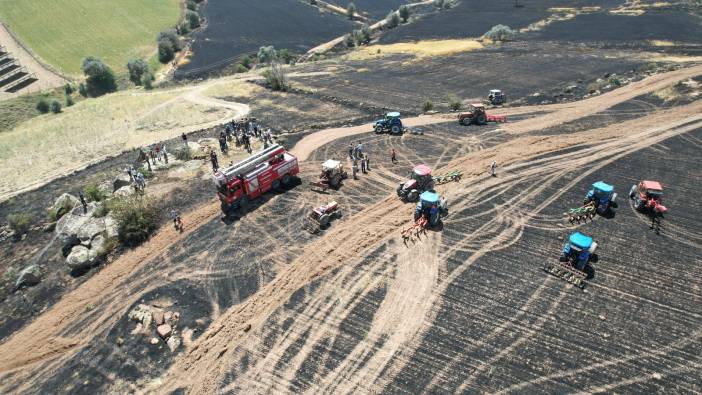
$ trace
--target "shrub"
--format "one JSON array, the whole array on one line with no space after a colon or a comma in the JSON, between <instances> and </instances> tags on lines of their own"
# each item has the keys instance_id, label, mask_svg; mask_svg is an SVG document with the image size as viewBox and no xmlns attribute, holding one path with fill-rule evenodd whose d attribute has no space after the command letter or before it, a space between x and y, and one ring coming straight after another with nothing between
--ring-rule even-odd
<instances>
[{"instance_id":1,"label":"shrub","mask_svg":"<svg viewBox=\"0 0 702 395\"><path fill-rule=\"evenodd\" d=\"M152 85L153 82L155 78L154 77L152 73L147 71L142 77L142 84L147 90L151 90L153 86Z\"/></svg>"},{"instance_id":2,"label":"shrub","mask_svg":"<svg viewBox=\"0 0 702 395\"><path fill-rule=\"evenodd\" d=\"M449 95L447 99L448 99L448 103L451 110L453 111L457 111L461 109L462 107L462 102L457 96L453 95Z\"/></svg>"},{"instance_id":3,"label":"shrub","mask_svg":"<svg viewBox=\"0 0 702 395\"><path fill-rule=\"evenodd\" d=\"M141 84L143 75L148 72L149 68L147 63L142 59L135 58L137 59L130 59L127 64L129 74L129 78L134 84L139 85Z\"/></svg>"},{"instance_id":4,"label":"shrub","mask_svg":"<svg viewBox=\"0 0 702 395\"><path fill-rule=\"evenodd\" d=\"M60 102L56 100L53 100L51 103L51 112L55 114L60 113L62 108Z\"/></svg>"},{"instance_id":5,"label":"shrub","mask_svg":"<svg viewBox=\"0 0 702 395\"><path fill-rule=\"evenodd\" d=\"M74 104L74 100L69 94L65 95L65 102L67 107L69 107L73 105Z\"/></svg>"},{"instance_id":6,"label":"shrub","mask_svg":"<svg viewBox=\"0 0 702 395\"><path fill-rule=\"evenodd\" d=\"M515 31L514 31L508 26L499 24L492 27L489 31L484 34L484 37L488 38L494 41L509 41L513 40L516 35Z\"/></svg>"},{"instance_id":7,"label":"shrub","mask_svg":"<svg viewBox=\"0 0 702 395\"><path fill-rule=\"evenodd\" d=\"M32 218L31 214L25 212L23 213L16 213L8 215L7 219L10 229L14 231L16 236L20 236L24 234L29 230L31 226Z\"/></svg>"},{"instance_id":8,"label":"shrub","mask_svg":"<svg viewBox=\"0 0 702 395\"><path fill-rule=\"evenodd\" d=\"M93 213L93 217L100 218L102 218L106 217L110 210L109 205L105 203L103 204L98 205Z\"/></svg>"},{"instance_id":9,"label":"shrub","mask_svg":"<svg viewBox=\"0 0 702 395\"><path fill-rule=\"evenodd\" d=\"M348 18L352 21L356 12L356 7L354 3L352 2L347 5L347 10L346 8Z\"/></svg>"},{"instance_id":10,"label":"shrub","mask_svg":"<svg viewBox=\"0 0 702 395\"><path fill-rule=\"evenodd\" d=\"M50 105L47 99L45 98L41 98L38 102L36 106L36 110L43 114L48 113L50 110Z\"/></svg>"},{"instance_id":11,"label":"shrub","mask_svg":"<svg viewBox=\"0 0 702 395\"><path fill-rule=\"evenodd\" d=\"M188 147L182 147L174 152L174 155L178 160L183 161L187 161L192 159L192 153L190 148Z\"/></svg>"},{"instance_id":12,"label":"shrub","mask_svg":"<svg viewBox=\"0 0 702 395\"><path fill-rule=\"evenodd\" d=\"M169 42L174 52L180 51L180 43L177 35L175 31L171 29L172 30L165 30L158 33L156 41L159 43L163 41Z\"/></svg>"},{"instance_id":13,"label":"shrub","mask_svg":"<svg viewBox=\"0 0 702 395\"><path fill-rule=\"evenodd\" d=\"M423 110L423 112L427 112L433 110L434 106L433 104L430 100L426 100L423 104L422 108Z\"/></svg>"},{"instance_id":14,"label":"shrub","mask_svg":"<svg viewBox=\"0 0 702 395\"><path fill-rule=\"evenodd\" d=\"M145 179L149 179L153 177L154 176L154 172L147 167L142 167L137 170L143 175Z\"/></svg>"},{"instance_id":15,"label":"shrub","mask_svg":"<svg viewBox=\"0 0 702 395\"><path fill-rule=\"evenodd\" d=\"M74 208L74 205L72 201L68 199L63 199L61 206L54 209L49 209L48 214L49 219L51 222L55 222Z\"/></svg>"},{"instance_id":16,"label":"shrub","mask_svg":"<svg viewBox=\"0 0 702 395\"><path fill-rule=\"evenodd\" d=\"M188 10L197 11L198 7L196 2L192 0L188 0L186 4L186 7Z\"/></svg>"},{"instance_id":17,"label":"shrub","mask_svg":"<svg viewBox=\"0 0 702 395\"><path fill-rule=\"evenodd\" d=\"M398 13L393 11L388 14L385 19L386 23L386 26L391 29L397 27L400 23L400 18L398 14Z\"/></svg>"},{"instance_id":18,"label":"shrub","mask_svg":"<svg viewBox=\"0 0 702 395\"><path fill-rule=\"evenodd\" d=\"M271 62L277 58L277 53L274 47L272 46L263 46L259 48L259 50L257 56L259 63L266 63Z\"/></svg>"},{"instance_id":19,"label":"shrub","mask_svg":"<svg viewBox=\"0 0 702 395\"><path fill-rule=\"evenodd\" d=\"M87 97L88 93L84 83L80 83L79 86L79 94L84 97Z\"/></svg>"},{"instance_id":20,"label":"shrub","mask_svg":"<svg viewBox=\"0 0 702 395\"><path fill-rule=\"evenodd\" d=\"M117 87L114 74L112 70L100 60L91 56L84 59L81 66L82 71L87 77L85 85L88 95L95 97L107 93L115 91Z\"/></svg>"},{"instance_id":21,"label":"shrub","mask_svg":"<svg viewBox=\"0 0 702 395\"><path fill-rule=\"evenodd\" d=\"M286 72L280 64L276 62L272 62L270 69L265 71L263 74L269 87L273 90L278 91L286 91L289 89L289 85Z\"/></svg>"},{"instance_id":22,"label":"shrub","mask_svg":"<svg viewBox=\"0 0 702 395\"><path fill-rule=\"evenodd\" d=\"M278 58L282 60L287 64L290 64L293 58L292 53L291 55L288 49L281 49L278 54Z\"/></svg>"},{"instance_id":23,"label":"shrub","mask_svg":"<svg viewBox=\"0 0 702 395\"><path fill-rule=\"evenodd\" d=\"M241 59L240 64L242 65L248 69L250 69L251 68L252 60L250 56L248 55L246 55Z\"/></svg>"},{"instance_id":24,"label":"shrub","mask_svg":"<svg viewBox=\"0 0 702 395\"><path fill-rule=\"evenodd\" d=\"M617 87L621 86L621 81L618 77L614 76L611 76L608 80L609 84L615 87Z\"/></svg>"},{"instance_id":25,"label":"shrub","mask_svg":"<svg viewBox=\"0 0 702 395\"><path fill-rule=\"evenodd\" d=\"M71 95L74 91L72 85L67 83L64 87L64 93L67 95Z\"/></svg>"},{"instance_id":26,"label":"shrub","mask_svg":"<svg viewBox=\"0 0 702 395\"><path fill-rule=\"evenodd\" d=\"M352 34L348 34L344 36L344 44L349 48L354 46L354 39Z\"/></svg>"},{"instance_id":27,"label":"shrub","mask_svg":"<svg viewBox=\"0 0 702 395\"><path fill-rule=\"evenodd\" d=\"M105 193L101 190L100 190L96 184L88 184L84 189L84 193L87 201L93 201L98 202L103 200L107 197Z\"/></svg>"},{"instance_id":28,"label":"shrub","mask_svg":"<svg viewBox=\"0 0 702 395\"><path fill-rule=\"evenodd\" d=\"M236 68L236 72L239 73L244 73L250 70L242 64L237 64Z\"/></svg>"},{"instance_id":29,"label":"shrub","mask_svg":"<svg viewBox=\"0 0 702 395\"><path fill-rule=\"evenodd\" d=\"M182 35L186 35L186 34L190 33L191 30L189 22L184 20L178 26L178 33Z\"/></svg>"},{"instance_id":30,"label":"shrub","mask_svg":"<svg viewBox=\"0 0 702 395\"><path fill-rule=\"evenodd\" d=\"M158 55L159 61L163 64L170 62L174 59L175 53L172 45L168 41L164 40L165 41L159 41L158 46Z\"/></svg>"},{"instance_id":31,"label":"shrub","mask_svg":"<svg viewBox=\"0 0 702 395\"><path fill-rule=\"evenodd\" d=\"M135 246L145 242L157 227L160 217L157 207L151 199L134 196L121 199L112 199L110 202L110 210L117 223L119 241L123 244L129 246Z\"/></svg>"},{"instance_id":32,"label":"shrub","mask_svg":"<svg viewBox=\"0 0 702 395\"><path fill-rule=\"evenodd\" d=\"M194 12L195 11L187 10L185 16L186 20L188 21L191 29L195 29L199 27L200 25L200 17L198 13Z\"/></svg>"},{"instance_id":33,"label":"shrub","mask_svg":"<svg viewBox=\"0 0 702 395\"><path fill-rule=\"evenodd\" d=\"M367 24L364 24L361 29L360 32L361 32L362 42L365 43L369 42L371 39L372 32L370 28Z\"/></svg>"},{"instance_id":34,"label":"shrub","mask_svg":"<svg viewBox=\"0 0 702 395\"><path fill-rule=\"evenodd\" d=\"M408 6L406 5L401 5L399 8L399 15L403 23L406 23L409 18L410 14L410 10Z\"/></svg>"},{"instance_id":35,"label":"shrub","mask_svg":"<svg viewBox=\"0 0 702 395\"><path fill-rule=\"evenodd\" d=\"M600 90L600 84L596 82L594 82L587 85L586 89L589 94L593 94Z\"/></svg>"}]
</instances>

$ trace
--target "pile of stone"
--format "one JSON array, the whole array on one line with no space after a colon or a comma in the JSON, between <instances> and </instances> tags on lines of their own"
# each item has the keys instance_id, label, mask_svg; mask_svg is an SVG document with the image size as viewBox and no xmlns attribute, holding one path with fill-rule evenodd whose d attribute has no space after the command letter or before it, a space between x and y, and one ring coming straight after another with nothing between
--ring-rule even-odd
<instances>
[{"instance_id":1,"label":"pile of stone","mask_svg":"<svg viewBox=\"0 0 702 395\"><path fill-rule=\"evenodd\" d=\"M149 338L149 342L154 345L158 344L161 341L165 341L171 352L175 352L181 344L181 338L178 334L176 329L180 317L180 313L162 309L157 307L144 304L139 304L128 314L128 318L137 323L131 335L145 335ZM153 335L153 330L155 330L157 337Z\"/></svg>"}]
</instances>

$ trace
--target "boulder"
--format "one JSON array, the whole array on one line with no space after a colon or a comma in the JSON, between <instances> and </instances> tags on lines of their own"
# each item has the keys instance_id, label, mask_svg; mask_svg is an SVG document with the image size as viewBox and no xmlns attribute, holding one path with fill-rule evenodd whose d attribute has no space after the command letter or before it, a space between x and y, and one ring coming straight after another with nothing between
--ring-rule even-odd
<instances>
[{"instance_id":1,"label":"boulder","mask_svg":"<svg viewBox=\"0 0 702 395\"><path fill-rule=\"evenodd\" d=\"M131 180L128 174L120 174L113 180L112 185L112 191L114 192L120 189L125 186L129 186L131 184Z\"/></svg>"},{"instance_id":2,"label":"boulder","mask_svg":"<svg viewBox=\"0 0 702 395\"><path fill-rule=\"evenodd\" d=\"M113 194L114 196L125 197L129 196L135 193L134 187L130 185L127 185L115 190Z\"/></svg>"},{"instance_id":3,"label":"boulder","mask_svg":"<svg viewBox=\"0 0 702 395\"><path fill-rule=\"evenodd\" d=\"M36 265L30 265L21 271L15 285L16 288L20 288L22 286L31 286L35 285L39 283L42 275L40 268Z\"/></svg>"},{"instance_id":4,"label":"boulder","mask_svg":"<svg viewBox=\"0 0 702 395\"><path fill-rule=\"evenodd\" d=\"M88 243L90 246L90 242L98 235L103 234L106 230L105 221L103 218L87 217L78 231L77 234L78 239L80 240L82 244Z\"/></svg>"},{"instance_id":5,"label":"boulder","mask_svg":"<svg viewBox=\"0 0 702 395\"><path fill-rule=\"evenodd\" d=\"M165 339L169 337L171 335L172 331L172 327L168 324L162 324L157 327L157 332L160 337Z\"/></svg>"},{"instance_id":6,"label":"boulder","mask_svg":"<svg viewBox=\"0 0 702 395\"><path fill-rule=\"evenodd\" d=\"M152 317L151 308L147 305L143 304L139 304L133 309L129 312L128 317L129 319L138 323L142 324L144 328L148 328L152 321Z\"/></svg>"},{"instance_id":7,"label":"boulder","mask_svg":"<svg viewBox=\"0 0 702 395\"><path fill-rule=\"evenodd\" d=\"M108 214L105 218L105 227L106 237L109 238L117 237L118 235L118 226L117 222L112 216Z\"/></svg>"},{"instance_id":8,"label":"boulder","mask_svg":"<svg viewBox=\"0 0 702 395\"><path fill-rule=\"evenodd\" d=\"M56 199L54 203L51 207L51 211L58 211L59 209L68 205L72 207L80 206L80 200L76 197L68 193L64 193Z\"/></svg>"},{"instance_id":9,"label":"boulder","mask_svg":"<svg viewBox=\"0 0 702 395\"><path fill-rule=\"evenodd\" d=\"M92 216L96 210L102 206L102 203L98 202L88 202L85 211L81 204L79 204L70 211L70 214L78 216Z\"/></svg>"},{"instance_id":10,"label":"boulder","mask_svg":"<svg viewBox=\"0 0 702 395\"><path fill-rule=\"evenodd\" d=\"M104 181L97 185L98 190L103 194L103 195L108 196L114 191L113 186L109 181Z\"/></svg>"},{"instance_id":11,"label":"boulder","mask_svg":"<svg viewBox=\"0 0 702 395\"><path fill-rule=\"evenodd\" d=\"M154 312L153 310L152 316L154 323L158 326L162 325L165 321L164 314L163 312L159 310L155 310Z\"/></svg>"},{"instance_id":12,"label":"boulder","mask_svg":"<svg viewBox=\"0 0 702 395\"><path fill-rule=\"evenodd\" d=\"M167 340L167 344L171 352L175 352L178 347L180 346L181 342L180 338L177 336L173 335Z\"/></svg>"},{"instance_id":13,"label":"boulder","mask_svg":"<svg viewBox=\"0 0 702 395\"><path fill-rule=\"evenodd\" d=\"M69 246L81 244L89 246L91 241L96 235L104 233L106 229L105 219L82 214L82 207L79 207L79 214L69 213L60 218L56 224L55 231L60 241ZM93 210L96 208L93 205Z\"/></svg>"},{"instance_id":14,"label":"boulder","mask_svg":"<svg viewBox=\"0 0 702 395\"><path fill-rule=\"evenodd\" d=\"M195 142L187 142L188 146L191 150L192 151L197 151L201 150L201 146L199 143Z\"/></svg>"},{"instance_id":15,"label":"boulder","mask_svg":"<svg viewBox=\"0 0 702 395\"><path fill-rule=\"evenodd\" d=\"M92 266L91 256L90 249L82 245L75 245L71 250L71 251L66 259L68 266L72 269L83 269Z\"/></svg>"},{"instance_id":16,"label":"boulder","mask_svg":"<svg viewBox=\"0 0 702 395\"><path fill-rule=\"evenodd\" d=\"M94 254L96 258L105 251L104 250L106 239L102 234L98 234L91 240L90 245L90 251Z\"/></svg>"}]
</instances>

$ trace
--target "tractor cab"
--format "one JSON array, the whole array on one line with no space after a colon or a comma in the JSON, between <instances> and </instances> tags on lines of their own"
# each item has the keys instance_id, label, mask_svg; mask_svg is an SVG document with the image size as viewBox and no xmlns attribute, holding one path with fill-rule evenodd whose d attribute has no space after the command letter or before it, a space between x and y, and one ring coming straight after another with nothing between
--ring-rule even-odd
<instances>
[{"instance_id":1,"label":"tractor cab","mask_svg":"<svg viewBox=\"0 0 702 395\"><path fill-rule=\"evenodd\" d=\"M433 180L431 167L421 164L414 167L407 181L400 183L397 192L398 196L404 201L408 201L412 202L417 201L421 192L433 189Z\"/></svg>"},{"instance_id":2,"label":"tractor cab","mask_svg":"<svg viewBox=\"0 0 702 395\"><path fill-rule=\"evenodd\" d=\"M605 213L611 209L617 207L616 199L617 195L614 191L614 187L602 181L593 182L591 189L587 193L584 203L586 205L594 202L597 212L601 214Z\"/></svg>"},{"instance_id":3,"label":"tractor cab","mask_svg":"<svg viewBox=\"0 0 702 395\"><path fill-rule=\"evenodd\" d=\"M491 89L488 98L489 103L493 105L500 105L505 103L506 101L506 96L501 90L497 89Z\"/></svg>"},{"instance_id":4,"label":"tractor cab","mask_svg":"<svg viewBox=\"0 0 702 395\"><path fill-rule=\"evenodd\" d=\"M373 124L374 131L379 134L385 132L389 131L393 134L401 134L404 129L401 119L401 114L398 112L388 112L384 118L375 121Z\"/></svg>"},{"instance_id":5,"label":"tractor cab","mask_svg":"<svg viewBox=\"0 0 702 395\"><path fill-rule=\"evenodd\" d=\"M348 177L347 173L343 168L343 164L337 160L330 159L323 162L321 173L317 181L312 181L310 184L312 190L324 192L329 188L337 189L342 185L342 181Z\"/></svg>"},{"instance_id":6,"label":"tractor cab","mask_svg":"<svg viewBox=\"0 0 702 395\"><path fill-rule=\"evenodd\" d=\"M636 185L632 186L630 193L630 197L634 200L634 204L637 210L653 210L653 212L662 214L667 212L667 208L662 204L663 188L659 182L655 181L649 181L645 180Z\"/></svg>"},{"instance_id":7,"label":"tractor cab","mask_svg":"<svg viewBox=\"0 0 702 395\"><path fill-rule=\"evenodd\" d=\"M572 266L581 271L583 271L597 247L597 243L593 241L593 238L584 234L576 231L575 233L571 234L568 240L564 245L560 259L563 262L567 262Z\"/></svg>"},{"instance_id":8,"label":"tractor cab","mask_svg":"<svg viewBox=\"0 0 702 395\"><path fill-rule=\"evenodd\" d=\"M340 161L331 159L325 161L322 165L322 175L330 178L337 174L343 173L343 166Z\"/></svg>"},{"instance_id":9,"label":"tractor cab","mask_svg":"<svg viewBox=\"0 0 702 395\"><path fill-rule=\"evenodd\" d=\"M447 210L447 205L445 200L441 199L436 191L430 190L432 191L426 191L421 194L415 209L414 219L416 221L423 217L426 218L430 226L437 226L441 217L444 216Z\"/></svg>"}]
</instances>

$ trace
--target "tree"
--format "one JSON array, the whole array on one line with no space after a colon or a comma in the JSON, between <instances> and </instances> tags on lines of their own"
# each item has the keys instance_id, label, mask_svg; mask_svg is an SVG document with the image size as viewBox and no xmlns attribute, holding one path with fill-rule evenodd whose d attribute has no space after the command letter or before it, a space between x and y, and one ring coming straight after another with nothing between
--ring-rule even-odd
<instances>
[{"instance_id":1,"label":"tree","mask_svg":"<svg viewBox=\"0 0 702 395\"><path fill-rule=\"evenodd\" d=\"M386 22L386 26L391 29L397 27L400 23L400 18L398 14L398 13L393 11L389 13L386 17L385 22Z\"/></svg>"},{"instance_id":2,"label":"tree","mask_svg":"<svg viewBox=\"0 0 702 395\"><path fill-rule=\"evenodd\" d=\"M61 112L61 104L57 100L53 100L51 103L51 109L52 113L56 114Z\"/></svg>"},{"instance_id":3,"label":"tree","mask_svg":"<svg viewBox=\"0 0 702 395\"><path fill-rule=\"evenodd\" d=\"M165 30L158 33L156 41L159 43L163 41L169 42L174 52L178 52L180 49L180 43L176 31L171 29L172 30Z\"/></svg>"},{"instance_id":4,"label":"tree","mask_svg":"<svg viewBox=\"0 0 702 395\"><path fill-rule=\"evenodd\" d=\"M423 110L423 112L427 112L433 110L434 105L433 104L430 100L426 100L423 104L422 108Z\"/></svg>"},{"instance_id":5,"label":"tree","mask_svg":"<svg viewBox=\"0 0 702 395\"><path fill-rule=\"evenodd\" d=\"M47 99L45 98L41 98L38 102L36 106L36 110L43 114L48 113L50 109L50 105Z\"/></svg>"},{"instance_id":6,"label":"tree","mask_svg":"<svg viewBox=\"0 0 702 395\"><path fill-rule=\"evenodd\" d=\"M354 46L354 39L353 34L346 34L344 37L344 44L348 47L350 48Z\"/></svg>"},{"instance_id":7,"label":"tree","mask_svg":"<svg viewBox=\"0 0 702 395\"><path fill-rule=\"evenodd\" d=\"M290 64L291 60L292 62L293 57L290 53L288 49L283 49L278 52L278 58L282 60L287 64Z\"/></svg>"},{"instance_id":8,"label":"tree","mask_svg":"<svg viewBox=\"0 0 702 395\"><path fill-rule=\"evenodd\" d=\"M179 32L181 35L185 35L189 33L191 31L189 22L184 20L179 25Z\"/></svg>"},{"instance_id":9,"label":"tree","mask_svg":"<svg viewBox=\"0 0 702 395\"><path fill-rule=\"evenodd\" d=\"M371 39L372 32L370 28L367 24L364 24L361 29L361 32L362 42L365 43L369 42Z\"/></svg>"},{"instance_id":10,"label":"tree","mask_svg":"<svg viewBox=\"0 0 702 395\"><path fill-rule=\"evenodd\" d=\"M200 25L200 16L196 12L189 10L187 10L185 16L186 19L189 23L191 29L195 29L199 27Z\"/></svg>"},{"instance_id":11,"label":"tree","mask_svg":"<svg viewBox=\"0 0 702 395\"><path fill-rule=\"evenodd\" d=\"M245 68L250 69L251 67L252 60L250 56L248 55L246 55L241 59L240 64L244 66Z\"/></svg>"},{"instance_id":12,"label":"tree","mask_svg":"<svg viewBox=\"0 0 702 395\"><path fill-rule=\"evenodd\" d=\"M79 86L79 94L84 97L87 97L88 95L86 87L84 83L80 83Z\"/></svg>"},{"instance_id":13,"label":"tree","mask_svg":"<svg viewBox=\"0 0 702 395\"><path fill-rule=\"evenodd\" d=\"M174 59L175 54L172 45L168 41L164 40L165 41L159 41L158 46L158 55L159 61L163 64L167 63Z\"/></svg>"},{"instance_id":14,"label":"tree","mask_svg":"<svg viewBox=\"0 0 702 395\"><path fill-rule=\"evenodd\" d=\"M99 59L91 56L89 56L82 61L81 69L86 76L85 88L86 87L87 94L93 97L99 96L107 93L116 91L117 87L113 71Z\"/></svg>"},{"instance_id":15,"label":"tree","mask_svg":"<svg viewBox=\"0 0 702 395\"><path fill-rule=\"evenodd\" d=\"M65 95L65 99L66 107L69 107L73 105L74 103L74 102L73 98L69 95Z\"/></svg>"},{"instance_id":16,"label":"tree","mask_svg":"<svg viewBox=\"0 0 702 395\"><path fill-rule=\"evenodd\" d=\"M136 58L138 59L129 59L127 66L130 80L136 85L140 85L142 80L143 75L148 72L149 68L147 63L144 60Z\"/></svg>"},{"instance_id":17,"label":"tree","mask_svg":"<svg viewBox=\"0 0 702 395\"><path fill-rule=\"evenodd\" d=\"M347 5L347 9L346 9L348 17L351 20L353 20L356 13L357 9L354 3L352 2Z\"/></svg>"},{"instance_id":18,"label":"tree","mask_svg":"<svg viewBox=\"0 0 702 395\"><path fill-rule=\"evenodd\" d=\"M147 70L143 75L141 81L142 85L148 90L152 89L152 82L154 81L154 77L152 73L151 72Z\"/></svg>"},{"instance_id":19,"label":"tree","mask_svg":"<svg viewBox=\"0 0 702 395\"><path fill-rule=\"evenodd\" d=\"M67 83L64 87L64 91L66 95L71 95L74 91L74 87L73 89L72 85Z\"/></svg>"},{"instance_id":20,"label":"tree","mask_svg":"<svg viewBox=\"0 0 702 395\"><path fill-rule=\"evenodd\" d=\"M259 63L267 63L272 61L276 59L277 57L277 53L274 47L272 46L263 46L261 47L260 47L257 55Z\"/></svg>"},{"instance_id":21,"label":"tree","mask_svg":"<svg viewBox=\"0 0 702 395\"><path fill-rule=\"evenodd\" d=\"M408 6L407 5L403 5L399 7L399 15L403 23L406 23L409 18L410 14L410 10Z\"/></svg>"},{"instance_id":22,"label":"tree","mask_svg":"<svg viewBox=\"0 0 702 395\"><path fill-rule=\"evenodd\" d=\"M188 0L186 4L186 7L188 10L197 11L198 7L196 2L193 0Z\"/></svg>"},{"instance_id":23,"label":"tree","mask_svg":"<svg viewBox=\"0 0 702 395\"><path fill-rule=\"evenodd\" d=\"M278 91L287 91L289 88L289 84L287 79L287 75L285 71L281 65L277 62L273 61L269 70L266 70L263 74L269 87L273 90Z\"/></svg>"}]
</instances>

